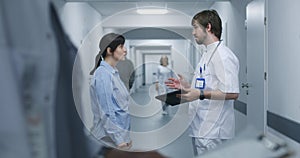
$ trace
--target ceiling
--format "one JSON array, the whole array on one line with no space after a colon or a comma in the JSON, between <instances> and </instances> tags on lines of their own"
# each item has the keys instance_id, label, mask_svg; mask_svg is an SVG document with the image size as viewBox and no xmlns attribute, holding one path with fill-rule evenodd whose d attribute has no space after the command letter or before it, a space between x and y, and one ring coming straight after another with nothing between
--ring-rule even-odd
<instances>
[{"instance_id":1,"label":"ceiling","mask_svg":"<svg viewBox=\"0 0 300 158\"><path fill-rule=\"evenodd\" d=\"M94 8L104 17L106 17L117 13L123 11L137 8L150 7L167 8L171 10L176 11L182 12L190 16L194 15L196 13L201 10L205 9L209 9L215 2L226 1L230 1L228 0L64 0L67 2L85 2L92 6Z\"/></svg>"}]
</instances>

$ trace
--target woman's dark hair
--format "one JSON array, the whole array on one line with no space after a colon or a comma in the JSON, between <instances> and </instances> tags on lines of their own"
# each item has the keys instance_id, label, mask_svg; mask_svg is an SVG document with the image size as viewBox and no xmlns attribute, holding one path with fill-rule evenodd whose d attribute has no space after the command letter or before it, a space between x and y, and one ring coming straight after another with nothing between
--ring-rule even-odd
<instances>
[{"instance_id":1,"label":"woman's dark hair","mask_svg":"<svg viewBox=\"0 0 300 158\"><path fill-rule=\"evenodd\" d=\"M109 33L109 34L104 35L101 39L99 43L100 52L96 55L95 61L95 65L91 72L90 71L90 75L93 75L96 69L99 67L103 57L104 58L105 58L107 54L107 48L110 48L112 52L114 52L118 46L125 43L125 39L123 35L113 33Z\"/></svg>"},{"instance_id":2,"label":"woman's dark hair","mask_svg":"<svg viewBox=\"0 0 300 158\"><path fill-rule=\"evenodd\" d=\"M221 39L222 29L222 22L217 12L218 11L212 10L205 10L196 14L193 18L192 24L194 20L195 21L196 21L205 28L207 27L210 22L211 25L211 31L219 40Z\"/></svg>"}]
</instances>

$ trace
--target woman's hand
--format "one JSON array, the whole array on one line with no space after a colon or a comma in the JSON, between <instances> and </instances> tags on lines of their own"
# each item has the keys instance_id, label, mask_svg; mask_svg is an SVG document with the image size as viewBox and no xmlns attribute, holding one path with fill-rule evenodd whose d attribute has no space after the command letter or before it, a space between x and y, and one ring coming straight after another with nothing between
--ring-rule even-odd
<instances>
[{"instance_id":1,"label":"woman's hand","mask_svg":"<svg viewBox=\"0 0 300 158\"><path fill-rule=\"evenodd\" d=\"M128 143L125 142L120 144L116 147L119 149L125 150L129 150L132 146L132 141L131 141Z\"/></svg>"}]
</instances>

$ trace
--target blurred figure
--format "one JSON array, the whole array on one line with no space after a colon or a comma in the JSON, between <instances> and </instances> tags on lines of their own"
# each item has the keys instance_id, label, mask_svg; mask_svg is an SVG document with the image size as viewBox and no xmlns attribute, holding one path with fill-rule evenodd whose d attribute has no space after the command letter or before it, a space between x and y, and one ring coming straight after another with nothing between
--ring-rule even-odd
<instances>
[{"instance_id":1,"label":"blurred figure","mask_svg":"<svg viewBox=\"0 0 300 158\"><path fill-rule=\"evenodd\" d=\"M73 96L72 87L72 76L73 64L76 58L77 48L73 44L69 38L65 33L61 24L56 10L52 2L50 6L51 15L50 17L53 30L56 38L58 51L58 62L59 68L57 73L58 77L56 84L56 89L55 93L56 97L55 106L53 113L55 120L55 136L52 138L55 138L55 145L56 149L55 151L58 158L73 158L90 157L90 154L88 150L88 140L84 132L84 126L78 114L75 104ZM77 73L82 73L81 69L77 69ZM43 113L46 115L49 113L49 109ZM46 128L52 128L50 123ZM74 87L79 85L73 84ZM45 60L49 60L48 56ZM50 139L48 143L52 142ZM52 54L53 52L49 53Z\"/></svg>"},{"instance_id":2,"label":"blurred figure","mask_svg":"<svg viewBox=\"0 0 300 158\"><path fill-rule=\"evenodd\" d=\"M121 80L122 80L126 87L129 92L132 87L135 79L135 73L134 66L131 60L129 60L125 55L125 60L123 60L119 61L117 65L116 66L119 72Z\"/></svg>"},{"instance_id":3,"label":"blurred figure","mask_svg":"<svg viewBox=\"0 0 300 158\"><path fill-rule=\"evenodd\" d=\"M165 85L165 83L168 79L173 77L173 73L171 69L168 67L169 63L168 58L167 56L162 56L160 60L160 65L158 66L157 75L157 80L155 84L156 84L156 90L158 93L158 95L170 92L173 89L171 89ZM162 113L163 115L167 115L168 114L167 109L169 105L164 102L162 102Z\"/></svg>"},{"instance_id":4,"label":"blurred figure","mask_svg":"<svg viewBox=\"0 0 300 158\"><path fill-rule=\"evenodd\" d=\"M121 149L130 149L132 143L129 135L130 129L130 118L128 110L129 100L129 93L124 84L121 80L117 69L116 68L117 63L125 58L127 51L124 46L125 38L121 35L113 33L110 33L103 36L101 40L99 45L100 51L96 57L94 69L90 73L92 76L90 86L90 90L92 109L94 115L93 126L90 132L95 136L97 140L100 140L104 143L109 146L114 147Z\"/></svg>"},{"instance_id":5,"label":"blurred figure","mask_svg":"<svg viewBox=\"0 0 300 158\"><path fill-rule=\"evenodd\" d=\"M0 109L0 158L38 158L42 157L71 158L75 158L90 157L86 149L86 138L83 132L83 125L76 110L72 93L72 68L77 50L64 32L53 4L48 0L32 1L34 0L22 1L1 0L0 5L1 15L0 32L1 36L0 71L1 74L0 83L1 90L0 95L1 104Z\"/></svg>"}]
</instances>

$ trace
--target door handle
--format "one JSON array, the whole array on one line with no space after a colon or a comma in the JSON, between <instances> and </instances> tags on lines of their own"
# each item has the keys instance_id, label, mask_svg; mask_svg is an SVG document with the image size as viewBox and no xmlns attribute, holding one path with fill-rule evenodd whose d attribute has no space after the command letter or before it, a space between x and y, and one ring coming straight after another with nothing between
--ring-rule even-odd
<instances>
[{"instance_id":1,"label":"door handle","mask_svg":"<svg viewBox=\"0 0 300 158\"><path fill-rule=\"evenodd\" d=\"M249 88L250 86L250 84L248 83L242 83L241 86L243 88Z\"/></svg>"}]
</instances>

